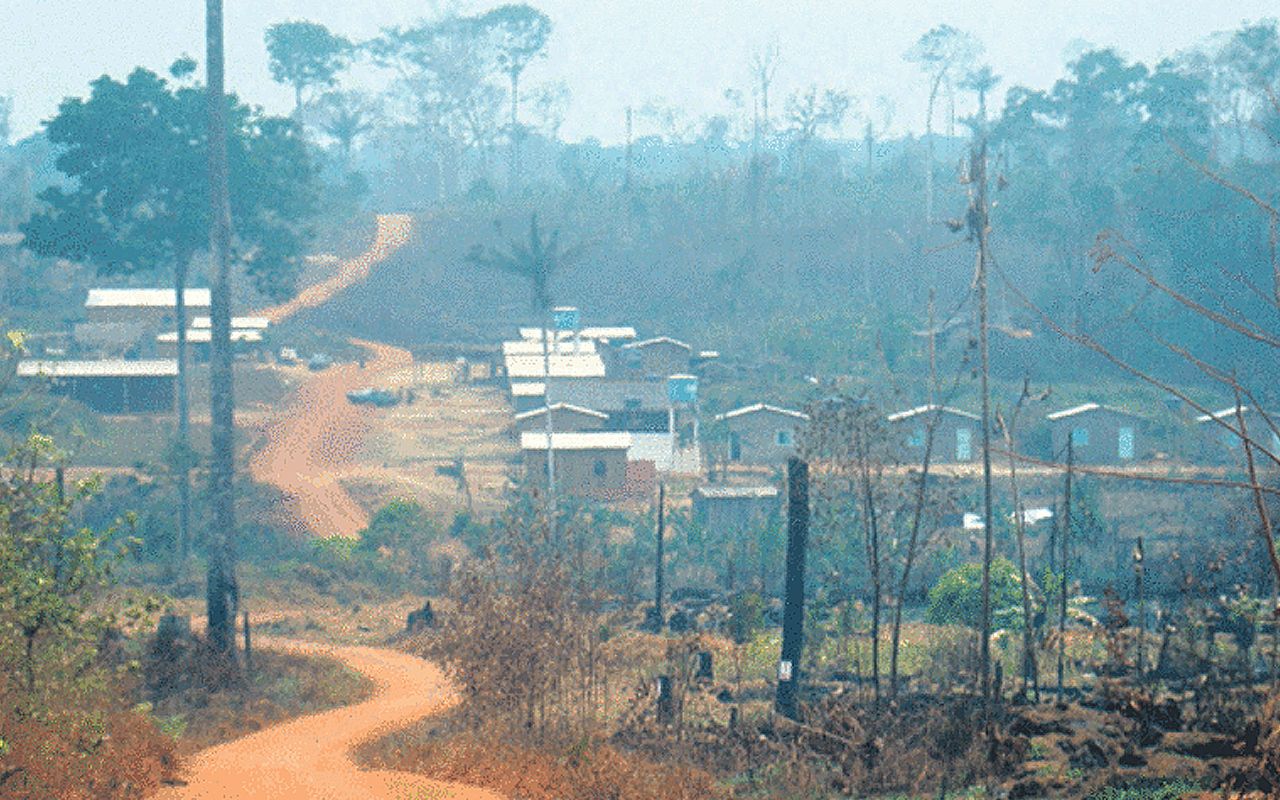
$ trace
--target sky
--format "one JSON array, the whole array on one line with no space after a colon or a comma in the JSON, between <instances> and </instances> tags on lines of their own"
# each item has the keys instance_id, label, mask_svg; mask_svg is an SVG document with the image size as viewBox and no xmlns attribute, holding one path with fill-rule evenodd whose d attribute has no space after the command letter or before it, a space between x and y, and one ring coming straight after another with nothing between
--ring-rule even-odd
<instances>
[{"instance_id":1,"label":"sky","mask_svg":"<svg viewBox=\"0 0 1280 800\"><path fill-rule=\"evenodd\" d=\"M1065 62L1085 45L1115 47L1128 57L1151 65L1216 33L1278 14L1274 0L1040 0L990 0L962 3L945 0L875 3L840 0L685 0L679 3L632 0L532 0L556 25L548 58L526 72L523 86L563 79L573 95L560 135L569 142L591 137L613 144L625 136L625 109L656 101L684 110L689 124L709 115L732 112L724 91L738 88L749 99L748 55L773 41L782 57L770 99L771 116L781 111L787 94L810 85L850 91L867 110L881 94L895 97L892 132L923 131L927 89L919 69L901 57L924 32L944 22L975 35L987 46L984 59L1002 79L1001 89L1014 85L1048 89L1063 73ZM204 61L204 2L190 0L3 0L10 20L0 50L0 94L13 98L12 139L29 135L55 114L61 98L89 94L89 82L104 73L121 80L137 65L162 72L184 52ZM225 0L227 87L248 101L283 115L293 107L292 90L270 81L263 35L268 25L287 20L314 20L355 41L373 37L385 26L410 24L446 6L444 2L339 2L335 0ZM500 3L461 2L448 7L470 14Z\"/></svg>"}]
</instances>

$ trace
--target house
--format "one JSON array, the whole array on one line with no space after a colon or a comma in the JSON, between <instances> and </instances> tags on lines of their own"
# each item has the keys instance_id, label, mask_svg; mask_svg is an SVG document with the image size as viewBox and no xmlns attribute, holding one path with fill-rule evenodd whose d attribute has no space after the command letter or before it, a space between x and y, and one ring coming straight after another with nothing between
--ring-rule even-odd
<instances>
[{"instance_id":1,"label":"house","mask_svg":"<svg viewBox=\"0 0 1280 800\"><path fill-rule=\"evenodd\" d=\"M624 432L591 432L554 433L551 438L554 454L553 459L558 493L597 500L617 500L625 497L628 489L628 451L631 445L630 435ZM548 485L547 456L547 436L545 432L528 431L521 434L521 443L526 479L530 486L544 488Z\"/></svg>"},{"instance_id":2,"label":"house","mask_svg":"<svg viewBox=\"0 0 1280 800\"><path fill-rule=\"evenodd\" d=\"M539 348L536 353L512 353L504 355L506 375L510 383L533 381L543 381L549 377L553 379L574 378L603 378L606 373L604 363L599 354L595 352L555 352L545 357Z\"/></svg>"},{"instance_id":3,"label":"house","mask_svg":"<svg viewBox=\"0 0 1280 800\"><path fill-rule=\"evenodd\" d=\"M73 324L72 340L79 351L95 354L100 358L115 359L141 356L148 349L146 339L148 331L146 324L142 322L112 322L98 323L82 322Z\"/></svg>"},{"instance_id":4,"label":"house","mask_svg":"<svg viewBox=\"0 0 1280 800\"><path fill-rule=\"evenodd\" d=\"M1243 465L1245 459L1240 418L1244 420L1244 430L1252 441L1276 455L1280 455L1280 438L1272 427L1277 421L1276 416L1248 406L1234 406L1209 414L1197 416L1195 420L1199 459L1207 463Z\"/></svg>"},{"instance_id":5,"label":"house","mask_svg":"<svg viewBox=\"0 0 1280 800\"><path fill-rule=\"evenodd\" d=\"M978 415L952 407L929 404L888 415L887 421L896 432L898 453L904 462L923 463L929 427L937 418L930 461L936 463L970 463L980 458L982 450L981 435L981 419Z\"/></svg>"},{"instance_id":6,"label":"house","mask_svg":"<svg viewBox=\"0 0 1280 800\"><path fill-rule=\"evenodd\" d=\"M564 403L597 410L610 415L606 429L656 433L668 431L670 415L666 381L565 378L553 381L546 398L553 405Z\"/></svg>"},{"instance_id":7,"label":"house","mask_svg":"<svg viewBox=\"0 0 1280 800\"><path fill-rule=\"evenodd\" d=\"M774 516L782 512L778 488L770 485L740 486L697 486L691 494L692 502L692 516L695 523L711 536L732 536L763 526Z\"/></svg>"},{"instance_id":8,"label":"house","mask_svg":"<svg viewBox=\"0 0 1280 800\"><path fill-rule=\"evenodd\" d=\"M617 371L630 375L651 378L664 378L670 375L690 373L693 353L690 345L664 336L624 345L617 351Z\"/></svg>"},{"instance_id":9,"label":"house","mask_svg":"<svg viewBox=\"0 0 1280 800\"><path fill-rule=\"evenodd\" d=\"M779 463L796 454L796 445L799 428L809 421L809 416L802 412L760 403L719 414L714 420L722 425L727 434L724 444L724 456L729 463L763 465Z\"/></svg>"},{"instance_id":10,"label":"house","mask_svg":"<svg viewBox=\"0 0 1280 800\"><path fill-rule=\"evenodd\" d=\"M173 360L146 360L142 361L105 360L101 361L23 361L18 364L16 374L21 378L47 381L50 392L76 400L101 413L165 413L173 411L177 373L177 362Z\"/></svg>"},{"instance_id":11,"label":"house","mask_svg":"<svg viewBox=\"0 0 1280 800\"><path fill-rule=\"evenodd\" d=\"M1081 463L1100 464L1121 464L1131 462L1145 452L1148 446L1145 437L1145 420L1131 412L1091 402L1046 415L1050 424L1053 460L1064 462L1068 459L1068 437L1070 436L1074 460Z\"/></svg>"},{"instance_id":12,"label":"house","mask_svg":"<svg viewBox=\"0 0 1280 800\"><path fill-rule=\"evenodd\" d=\"M609 414L579 406L562 403L557 403L550 407L553 433L568 432L597 431L602 429L609 418ZM515 415L517 430L522 433L528 431L546 431L548 407L544 406Z\"/></svg>"}]
</instances>

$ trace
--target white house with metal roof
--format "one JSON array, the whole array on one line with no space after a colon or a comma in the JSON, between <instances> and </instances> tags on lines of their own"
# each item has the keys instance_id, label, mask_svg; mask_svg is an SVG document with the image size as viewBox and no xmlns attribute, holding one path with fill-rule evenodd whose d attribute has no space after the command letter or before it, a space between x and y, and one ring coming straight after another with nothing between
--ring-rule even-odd
<instances>
[{"instance_id":1,"label":"white house with metal roof","mask_svg":"<svg viewBox=\"0 0 1280 800\"><path fill-rule=\"evenodd\" d=\"M982 450L981 435L981 418L976 414L953 407L928 404L887 415L886 420L895 432L899 456L905 461L921 463L925 453L930 426L934 427L931 461L935 463L968 463L980 459Z\"/></svg>"},{"instance_id":2,"label":"white house with metal roof","mask_svg":"<svg viewBox=\"0 0 1280 800\"><path fill-rule=\"evenodd\" d=\"M764 465L777 464L796 454L798 432L809 422L809 416L805 413L764 403L757 403L717 415L715 420L727 433L723 443L723 457L729 463Z\"/></svg>"},{"instance_id":3,"label":"white house with metal roof","mask_svg":"<svg viewBox=\"0 0 1280 800\"><path fill-rule=\"evenodd\" d=\"M1068 437L1071 441L1072 456L1076 462L1098 464L1124 464L1141 457L1148 448L1144 418L1134 413L1094 402L1090 402L1045 415L1050 424L1054 460L1064 462L1068 459Z\"/></svg>"},{"instance_id":4,"label":"white house with metal roof","mask_svg":"<svg viewBox=\"0 0 1280 800\"><path fill-rule=\"evenodd\" d=\"M178 372L176 360L168 359L154 360L46 361L31 360L19 362L16 373L19 378L46 382L51 393L72 398L102 413L169 412L173 410L175 383Z\"/></svg>"}]
</instances>

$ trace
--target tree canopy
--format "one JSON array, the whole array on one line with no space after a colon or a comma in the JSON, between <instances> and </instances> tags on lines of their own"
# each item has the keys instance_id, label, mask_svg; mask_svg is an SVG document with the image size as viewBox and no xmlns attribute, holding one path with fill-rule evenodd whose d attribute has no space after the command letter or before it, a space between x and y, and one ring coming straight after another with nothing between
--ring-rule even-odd
<instances>
[{"instance_id":1,"label":"tree canopy","mask_svg":"<svg viewBox=\"0 0 1280 800\"><path fill-rule=\"evenodd\" d=\"M323 24L307 21L288 21L268 26L264 37L269 56L269 68L274 81L291 85L295 92L295 113L303 107L303 92L310 87L333 85L339 72L348 66L353 50L352 42L330 32Z\"/></svg>"},{"instance_id":2,"label":"tree canopy","mask_svg":"<svg viewBox=\"0 0 1280 800\"><path fill-rule=\"evenodd\" d=\"M209 234L203 88L187 83L172 83L145 68L136 68L123 83L104 75L93 82L90 97L65 99L46 128L49 141L63 148L55 166L75 182L73 188L49 187L38 196L45 206L20 227L26 247L40 254L91 263L102 275L177 269L208 246ZM237 236L237 255L258 291L277 299L292 295L309 232L305 223L317 209L318 174L295 122L265 115L232 97L228 111L232 214Z\"/></svg>"}]
</instances>

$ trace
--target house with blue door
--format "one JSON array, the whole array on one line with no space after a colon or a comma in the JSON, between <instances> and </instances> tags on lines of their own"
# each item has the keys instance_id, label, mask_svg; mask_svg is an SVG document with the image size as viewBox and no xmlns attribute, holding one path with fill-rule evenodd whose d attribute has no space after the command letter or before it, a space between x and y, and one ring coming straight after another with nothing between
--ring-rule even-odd
<instances>
[{"instance_id":1,"label":"house with blue door","mask_svg":"<svg viewBox=\"0 0 1280 800\"><path fill-rule=\"evenodd\" d=\"M922 463L926 449L929 428L933 426L934 432L931 459L931 463L969 463L980 459L982 450L981 418L976 414L953 407L929 404L888 415L887 419L896 436L897 454L904 463Z\"/></svg>"},{"instance_id":2,"label":"house with blue door","mask_svg":"<svg viewBox=\"0 0 1280 800\"><path fill-rule=\"evenodd\" d=\"M1150 448L1144 418L1131 412L1097 403L1091 402L1045 415L1051 430L1052 454L1050 459L1064 464L1068 459L1068 438L1070 438L1074 461L1083 464L1122 465L1144 458Z\"/></svg>"}]
</instances>

